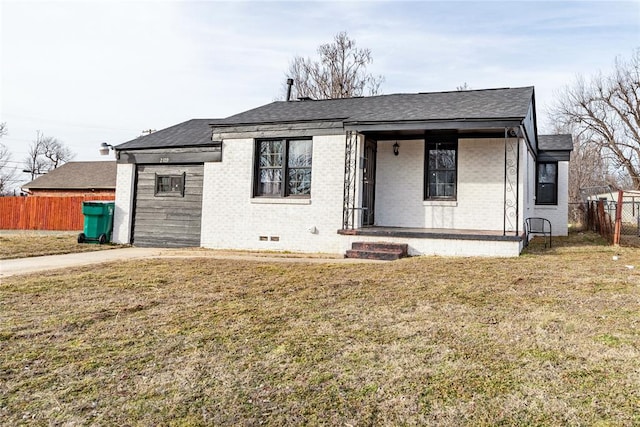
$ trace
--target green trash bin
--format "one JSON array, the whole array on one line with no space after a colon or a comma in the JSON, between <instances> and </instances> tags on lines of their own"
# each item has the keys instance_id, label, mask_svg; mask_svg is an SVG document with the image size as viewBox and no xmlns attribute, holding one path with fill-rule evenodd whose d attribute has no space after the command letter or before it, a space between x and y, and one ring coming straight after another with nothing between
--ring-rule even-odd
<instances>
[{"instance_id":1,"label":"green trash bin","mask_svg":"<svg viewBox=\"0 0 640 427\"><path fill-rule=\"evenodd\" d=\"M83 232L78 235L78 243L90 242L103 244L111 241L113 222L113 217L115 202L111 201L83 201L82 212L84 216L84 227Z\"/></svg>"}]
</instances>

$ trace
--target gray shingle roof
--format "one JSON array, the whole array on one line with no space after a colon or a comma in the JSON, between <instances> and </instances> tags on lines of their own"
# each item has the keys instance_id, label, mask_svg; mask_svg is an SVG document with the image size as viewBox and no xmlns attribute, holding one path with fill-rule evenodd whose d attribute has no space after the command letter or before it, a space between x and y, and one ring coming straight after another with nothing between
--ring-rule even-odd
<instances>
[{"instance_id":1,"label":"gray shingle roof","mask_svg":"<svg viewBox=\"0 0 640 427\"><path fill-rule=\"evenodd\" d=\"M30 190L39 189L115 189L116 185L116 161L92 161L90 162L69 162L45 174L22 186L22 188Z\"/></svg>"},{"instance_id":2,"label":"gray shingle roof","mask_svg":"<svg viewBox=\"0 0 640 427\"><path fill-rule=\"evenodd\" d=\"M309 101L277 101L218 121L217 125L233 125L326 120L340 120L346 122L378 122L477 119L525 118L533 96L533 87L513 88L409 94L396 94L367 97Z\"/></svg>"},{"instance_id":3,"label":"gray shingle roof","mask_svg":"<svg viewBox=\"0 0 640 427\"><path fill-rule=\"evenodd\" d=\"M211 143L211 131L210 124L216 122L217 119L192 119L135 139L116 146L118 150L125 149L178 147L203 145Z\"/></svg>"},{"instance_id":4,"label":"gray shingle roof","mask_svg":"<svg viewBox=\"0 0 640 427\"><path fill-rule=\"evenodd\" d=\"M210 124L215 127L302 122L335 121L344 123L373 122L394 122L484 119L489 120L512 119L523 119L527 114L533 98L534 87L523 87L462 91L381 95L377 96L313 101L278 101L222 119L193 119L121 144L115 147L119 150L153 148L166 148L205 145L211 144L212 131Z\"/></svg>"},{"instance_id":5,"label":"gray shingle roof","mask_svg":"<svg viewBox=\"0 0 640 427\"><path fill-rule=\"evenodd\" d=\"M545 151L571 151L573 147L572 135L568 134L558 134L554 135L538 135L538 149Z\"/></svg>"}]
</instances>

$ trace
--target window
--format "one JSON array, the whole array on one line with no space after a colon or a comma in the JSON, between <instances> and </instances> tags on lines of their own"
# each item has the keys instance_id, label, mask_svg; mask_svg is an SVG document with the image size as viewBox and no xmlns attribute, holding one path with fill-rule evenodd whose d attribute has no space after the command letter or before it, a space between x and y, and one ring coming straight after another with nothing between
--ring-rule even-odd
<instances>
[{"instance_id":1,"label":"window","mask_svg":"<svg viewBox=\"0 0 640 427\"><path fill-rule=\"evenodd\" d=\"M432 137L426 143L425 164L426 162L425 195L425 199L448 199L452 200L456 199L457 189L457 140L455 136Z\"/></svg>"},{"instance_id":2,"label":"window","mask_svg":"<svg viewBox=\"0 0 640 427\"><path fill-rule=\"evenodd\" d=\"M185 175L184 173L180 175L155 175L155 196L174 196L183 197L184 195L184 191Z\"/></svg>"},{"instance_id":3,"label":"window","mask_svg":"<svg viewBox=\"0 0 640 427\"><path fill-rule=\"evenodd\" d=\"M256 142L256 167L254 189L254 197L286 197L290 196L309 197L311 188L312 140L308 139L281 139L279 140L261 140Z\"/></svg>"},{"instance_id":4,"label":"window","mask_svg":"<svg viewBox=\"0 0 640 427\"><path fill-rule=\"evenodd\" d=\"M541 162L537 164L536 191L536 204L543 205L557 205L557 169L558 165L557 162Z\"/></svg>"}]
</instances>

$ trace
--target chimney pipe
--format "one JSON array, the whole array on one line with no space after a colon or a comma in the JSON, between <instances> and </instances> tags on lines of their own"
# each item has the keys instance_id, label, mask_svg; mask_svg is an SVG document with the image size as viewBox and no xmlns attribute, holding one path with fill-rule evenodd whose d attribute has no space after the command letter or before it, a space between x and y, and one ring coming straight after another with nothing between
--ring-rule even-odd
<instances>
[{"instance_id":1,"label":"chimney pipe","mask_svg":"<svg viewBox=\"0 0 640 427\"><path fill-rule=\"evenodd\" d=\"M289 78L287 80L287 87L288 85L287 92L286 101L290 101L292 87L293 83L293 79Z\"/></svg>"}]
</instances>

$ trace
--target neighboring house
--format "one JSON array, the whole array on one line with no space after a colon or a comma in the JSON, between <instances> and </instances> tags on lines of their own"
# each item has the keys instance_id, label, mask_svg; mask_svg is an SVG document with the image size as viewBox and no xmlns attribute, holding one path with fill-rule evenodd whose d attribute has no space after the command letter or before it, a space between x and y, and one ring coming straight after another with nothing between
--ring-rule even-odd
<instances>
[{"instance_id":1,"label":"neighboring house","mask_svg":"<svg viewBox=\"0 0 640 427\"><path fill-rule=\"evenodd\" d=\"M525 87L483 90L391 95L327 100L277 101L221 120L191 120L114 147L118 165L114 241L143 246L200 246L209 248L344 253L355 242L392 242L408 244L410 254L517 256L525 245L524 218L542 216L552 221L554 236L567 234L568 159L572 149L570 136L539 136L537 132L534 88Z\"/></svg>"},{"instance_id":2,"label":"neighboring house","mask_svg":"<svg viewBox=\"0 0 640 427\"><path fill-rule=\"evenodd\" d=\"M82 196L86 197L97 196L115 196L116 188L116 161L89 161L87 162L68 162L22 186L22 190L30 196Z\"/></svg>"}]
</instances>

